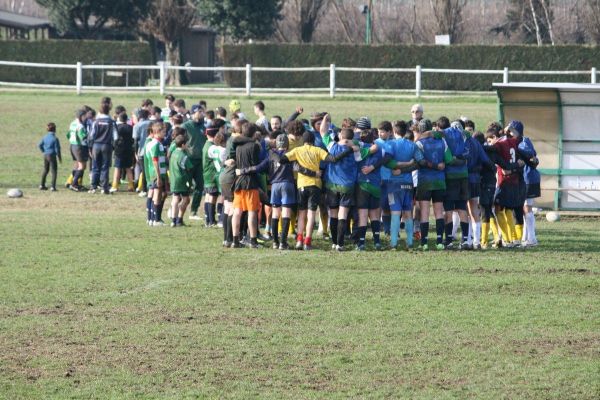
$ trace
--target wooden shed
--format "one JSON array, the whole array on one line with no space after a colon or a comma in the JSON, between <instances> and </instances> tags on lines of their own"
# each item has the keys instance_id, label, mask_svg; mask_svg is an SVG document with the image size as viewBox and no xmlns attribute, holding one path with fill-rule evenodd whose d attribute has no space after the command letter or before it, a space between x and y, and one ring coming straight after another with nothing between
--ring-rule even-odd
<instances>
[{"instance_id":1,"label":"wooden shed","mask_svg":"<svg viewBox=\"0 0 600 400\"><path fill-rule=\"evenodd\" d=\"M183 65L188 64L195 67L211 67L215 65L215 40L216 34L214 31L203 26L195 26L181 39L181 60ZM215 81L215 75L214 71L191 71L185 73L188 83L209 83Z\"/></svg>"}]
</instances>

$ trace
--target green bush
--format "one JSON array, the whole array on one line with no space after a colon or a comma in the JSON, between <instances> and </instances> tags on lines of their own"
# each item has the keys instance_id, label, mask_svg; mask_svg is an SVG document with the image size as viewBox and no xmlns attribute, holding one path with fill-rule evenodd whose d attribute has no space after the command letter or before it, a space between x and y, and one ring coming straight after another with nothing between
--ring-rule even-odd
<instances>
[{"instance_id":1,"label":"green bush","mask_svg":"<svg viewBox=\"0 0 600 400\"><path fill-rule=\"evenodd\" d=\"M149 65L152 61L150 46L144 42L122 41L53 40L41 40L39 41L0 41L0 59L4 61L17 61L41 63L70 64L74 65L79 61L85 64L114 64ZM76 80L76 69L68 69L0 66L0 81L29 83L74 85ZM106 71L96 70L83 70L83 85L100 85L102 81L102 75L104 85L118 86L125 85L125 75L121 77L107 76ZM132 70L129 75L129 85L144 85L149 76L148 71L142 71Z\"/></svg>"},{"instance_id":2,"label":"green bush","mask_svg":"<svg viewBox=\"0 0 600 400\"><path fill-rule=\"evenodd\" d=\"M333 63L340 67L385 68L413 68L417 65L427 68L475 69L489 69L500 70L506 67L512 70L588 70L595 66L600 67L600 48L587 46L474 46L464 45L442 46L391 45L381 46L349 45L254 44L250 45L225 45L224 50L224 66L243 66L248 63L258 67L308 67L313 66L326 67ZM336 71L336 87L345 88L413 89L415 85L415 73L376 73ZM277 88L292 87L329 87L329 72L256 72L252 73L252 87L273 87ZM491 90L491 82L502 82L502 75L472 75L423 73L421 87L425 90ZM510 81L565 82L590 82L590 75L510 75ZM238 72L226 72L225 81L232 87L245 87L245 74Z\"/></svg>"}]
</instances>

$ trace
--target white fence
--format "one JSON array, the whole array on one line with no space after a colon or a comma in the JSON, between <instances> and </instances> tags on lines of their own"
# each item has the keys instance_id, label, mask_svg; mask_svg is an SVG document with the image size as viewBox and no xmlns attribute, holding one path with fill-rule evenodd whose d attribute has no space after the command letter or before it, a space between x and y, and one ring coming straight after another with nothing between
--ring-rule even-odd
<instances>
[{"instance_id":1,"label":"white fence","mask_svg":"<svg viewBox=\"0 0 600 400\"><path fill-rule=\"evenodd\" d=\"M85 90L97 89L106 90L149 91L158 90L162 96L167 90L174 92L196 90L200 91L241 92L248 96L252 95L253 91L259 92L327 92L332 99L339 92L406 92L408 89L384 89L342 88L336 87L336 72L404 73L415 73L415 88L410 90L417 98L423 94L422 80L423 74L445 74L502 75L504 83L509 83L509 75L589 75L591 84L596 84L597 71L595 67L590 70L570 71L551 71L511 70L507 67L497 70L445 69L423 68L419 65L414 68L369 68L337 67L334 63L327 67L300 67L296 68L254 67L247 63L245 67L210 67L172 66L162 61L154 65L103 65L89 64L85 65L80 62L73 64L50 64L8 61L0 61L0 66L28 67L54 69L75 69L75 85L43 84L11 82L0 81L0 86L43 88L74 89L78 95ZM230 71L245 72L245 88L217 87L166 87L167 75L169 70L226 72ZM329 87L323 88L252 88L252 75L253 71L274 72L324 72L329 71ZM158 86L87 86L83 84L83 70L121 71L134 70L141 70L158 71Z\"/></svg>"}]
</instances>

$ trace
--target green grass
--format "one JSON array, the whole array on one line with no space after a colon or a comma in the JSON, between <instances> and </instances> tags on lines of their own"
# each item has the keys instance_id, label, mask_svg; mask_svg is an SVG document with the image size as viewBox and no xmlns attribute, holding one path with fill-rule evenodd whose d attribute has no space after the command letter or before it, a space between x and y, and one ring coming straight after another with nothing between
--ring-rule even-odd
<instances>
[{"instance_id":1,"label":"green grass","mask_svg":"<svg viewBox=\"0 0 600 400\"><path fill-rule=\"evenodd\" d=\"M67 192L43 193L35 191L41 162L35 146L48 119L65 127L78 103L97 103L98 96L16 93L1 93L0 187L24 187L24 199L0 198L0 398L336 398L484 398L597 399L600 394L600 240L595 219L564 220L553 224L538 220L540 247L523 251L399 253L380 252L332 254L319 240L313 253L221 249L221 231L193 226L183 229L145 227L142 201L136 196L120 193L111 197ZM302 99L306 110L328 109L336 119L367 114L375 120L405 117L411 102L327 101ZM467 114L482 125L495 117L494 103L475 103L458 101L424 103L429 116ZM267 110L284 114L297 103L292 99L267 100ZM114 96L114 103L133 107L141 96ZM208 97L211 108L230 99ZM242 99L245 111L253 101ZM70 162L60 169L64 178Z\"/></svg>"}]
</instances>

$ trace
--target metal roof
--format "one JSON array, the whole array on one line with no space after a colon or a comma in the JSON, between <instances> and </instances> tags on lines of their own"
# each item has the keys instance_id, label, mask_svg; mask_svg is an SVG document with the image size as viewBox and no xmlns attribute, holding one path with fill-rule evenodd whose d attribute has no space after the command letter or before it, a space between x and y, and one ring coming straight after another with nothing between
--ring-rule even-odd
<instances>
[{"instance_id":1,"label":"metal roof","mask_svg":"<svg viewBox=\"0 0 600 400\"><path fill-rule=\"evenodd\" d=\"M493 87L500 89L509 89L513 88L520 89L545 89L564 90L587 91L594 91L592 92L600 91L600 84L582 83L556 83L550 82L546 83L526 82L517 82L508 84L500 83L494 83Z\"/></svg>"},{"instance_id":2,"label":"metal roof","mask_svg":"<svg viewBox=\"0 0 600 400\"><path fill-rule=\"evenodd\" d=\"M0 10L0 26L4 26L8 27L26 29L45 27L51 26L49 20L10 12L4 10Z\"/></svg>"}]
</instances>

